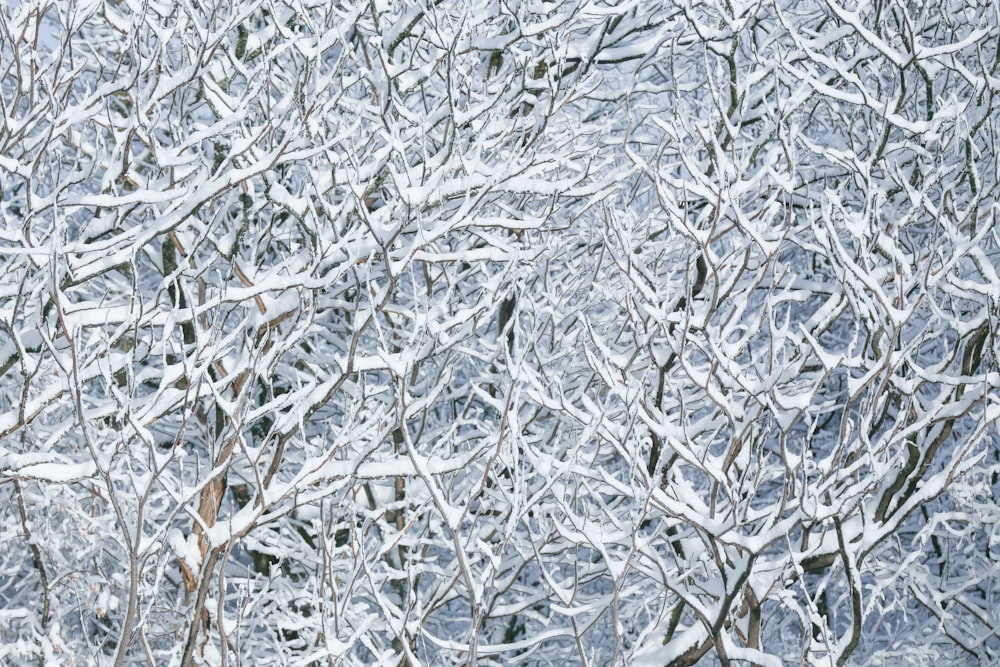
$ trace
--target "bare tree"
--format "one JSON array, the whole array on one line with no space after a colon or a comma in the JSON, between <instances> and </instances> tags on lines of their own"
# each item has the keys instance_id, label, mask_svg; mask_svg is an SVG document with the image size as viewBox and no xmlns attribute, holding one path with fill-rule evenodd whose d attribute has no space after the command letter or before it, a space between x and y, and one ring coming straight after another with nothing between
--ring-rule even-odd
<instances>
[{"instance_id":1,"label":"bare tree","mask_svg":"<svg viewBox=\"0 0 1000 667\"><path fill-rule=\"evenodd\" d=\"M993 3L839 5L836 1L660 3L502 2L385 3L23 0L0 8L0 487L7 512L0 528L0 661L18 664L338 664L822 665L996 661L998 500L997 235L998 7Z\"/></svg>"}]
</instances>

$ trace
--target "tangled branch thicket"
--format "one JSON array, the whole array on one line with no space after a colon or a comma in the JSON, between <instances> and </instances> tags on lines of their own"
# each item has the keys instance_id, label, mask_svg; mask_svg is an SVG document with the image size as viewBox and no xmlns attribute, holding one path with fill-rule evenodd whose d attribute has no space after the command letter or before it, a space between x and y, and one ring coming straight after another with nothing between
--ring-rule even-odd
<instances>
[{"instance_id":1,"label":"tangled branch thicket","mask_svg":"<svg viewBox=\"0 0 1000 667\"><path fill-rule=\"evenodd\" d=\"M995 664L1000 662L1000 467L998 350L1000 9L996 1L808 0L361 2L294 0L21 0L0 6L0 499L0 662L15 665L695 665Z\"/></svg>"}]
</instances>

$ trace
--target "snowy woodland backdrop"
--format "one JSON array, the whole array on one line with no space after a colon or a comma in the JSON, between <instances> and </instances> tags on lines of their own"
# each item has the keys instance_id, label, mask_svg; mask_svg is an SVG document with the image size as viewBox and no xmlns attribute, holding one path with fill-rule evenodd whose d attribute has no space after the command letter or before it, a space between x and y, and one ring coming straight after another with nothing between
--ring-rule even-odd
<instances>
[{"instance_id":1,"label":"snowy woodland backdrop","mask_svg":"<svg viewBox=\"0 0 1000 667\"><path fill-rule=\"evenodd\" d=\"M577 0L417 0L2 0L0 29L0 663L14 665L637 665L996 665L1000 659L1000 321L1000 5L997 0Z\"/></svg>"}]
</instances>

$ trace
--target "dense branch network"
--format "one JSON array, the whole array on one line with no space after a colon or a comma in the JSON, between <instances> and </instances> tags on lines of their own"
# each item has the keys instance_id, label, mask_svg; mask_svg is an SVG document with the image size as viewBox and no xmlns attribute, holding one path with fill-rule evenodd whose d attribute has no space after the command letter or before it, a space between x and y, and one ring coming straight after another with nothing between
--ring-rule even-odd
<instances>
[{"instance_id":1,"label":"dense branch network","mask_svg":"<svg viewBox=\"0 0 1000 667\"><path fill-rule=\"evenodd\" d=\"M830 0L734 2L312 2L293 0L103 2L23 0L0 10L0 495L10 510L0 525L0 662L15 664L327 664L834 665L999 659L996 541L1000 538L997 346L999 10L996 3L940 3L917 10L894 0L849 5Z\"/></svg>"}]
</instances>

